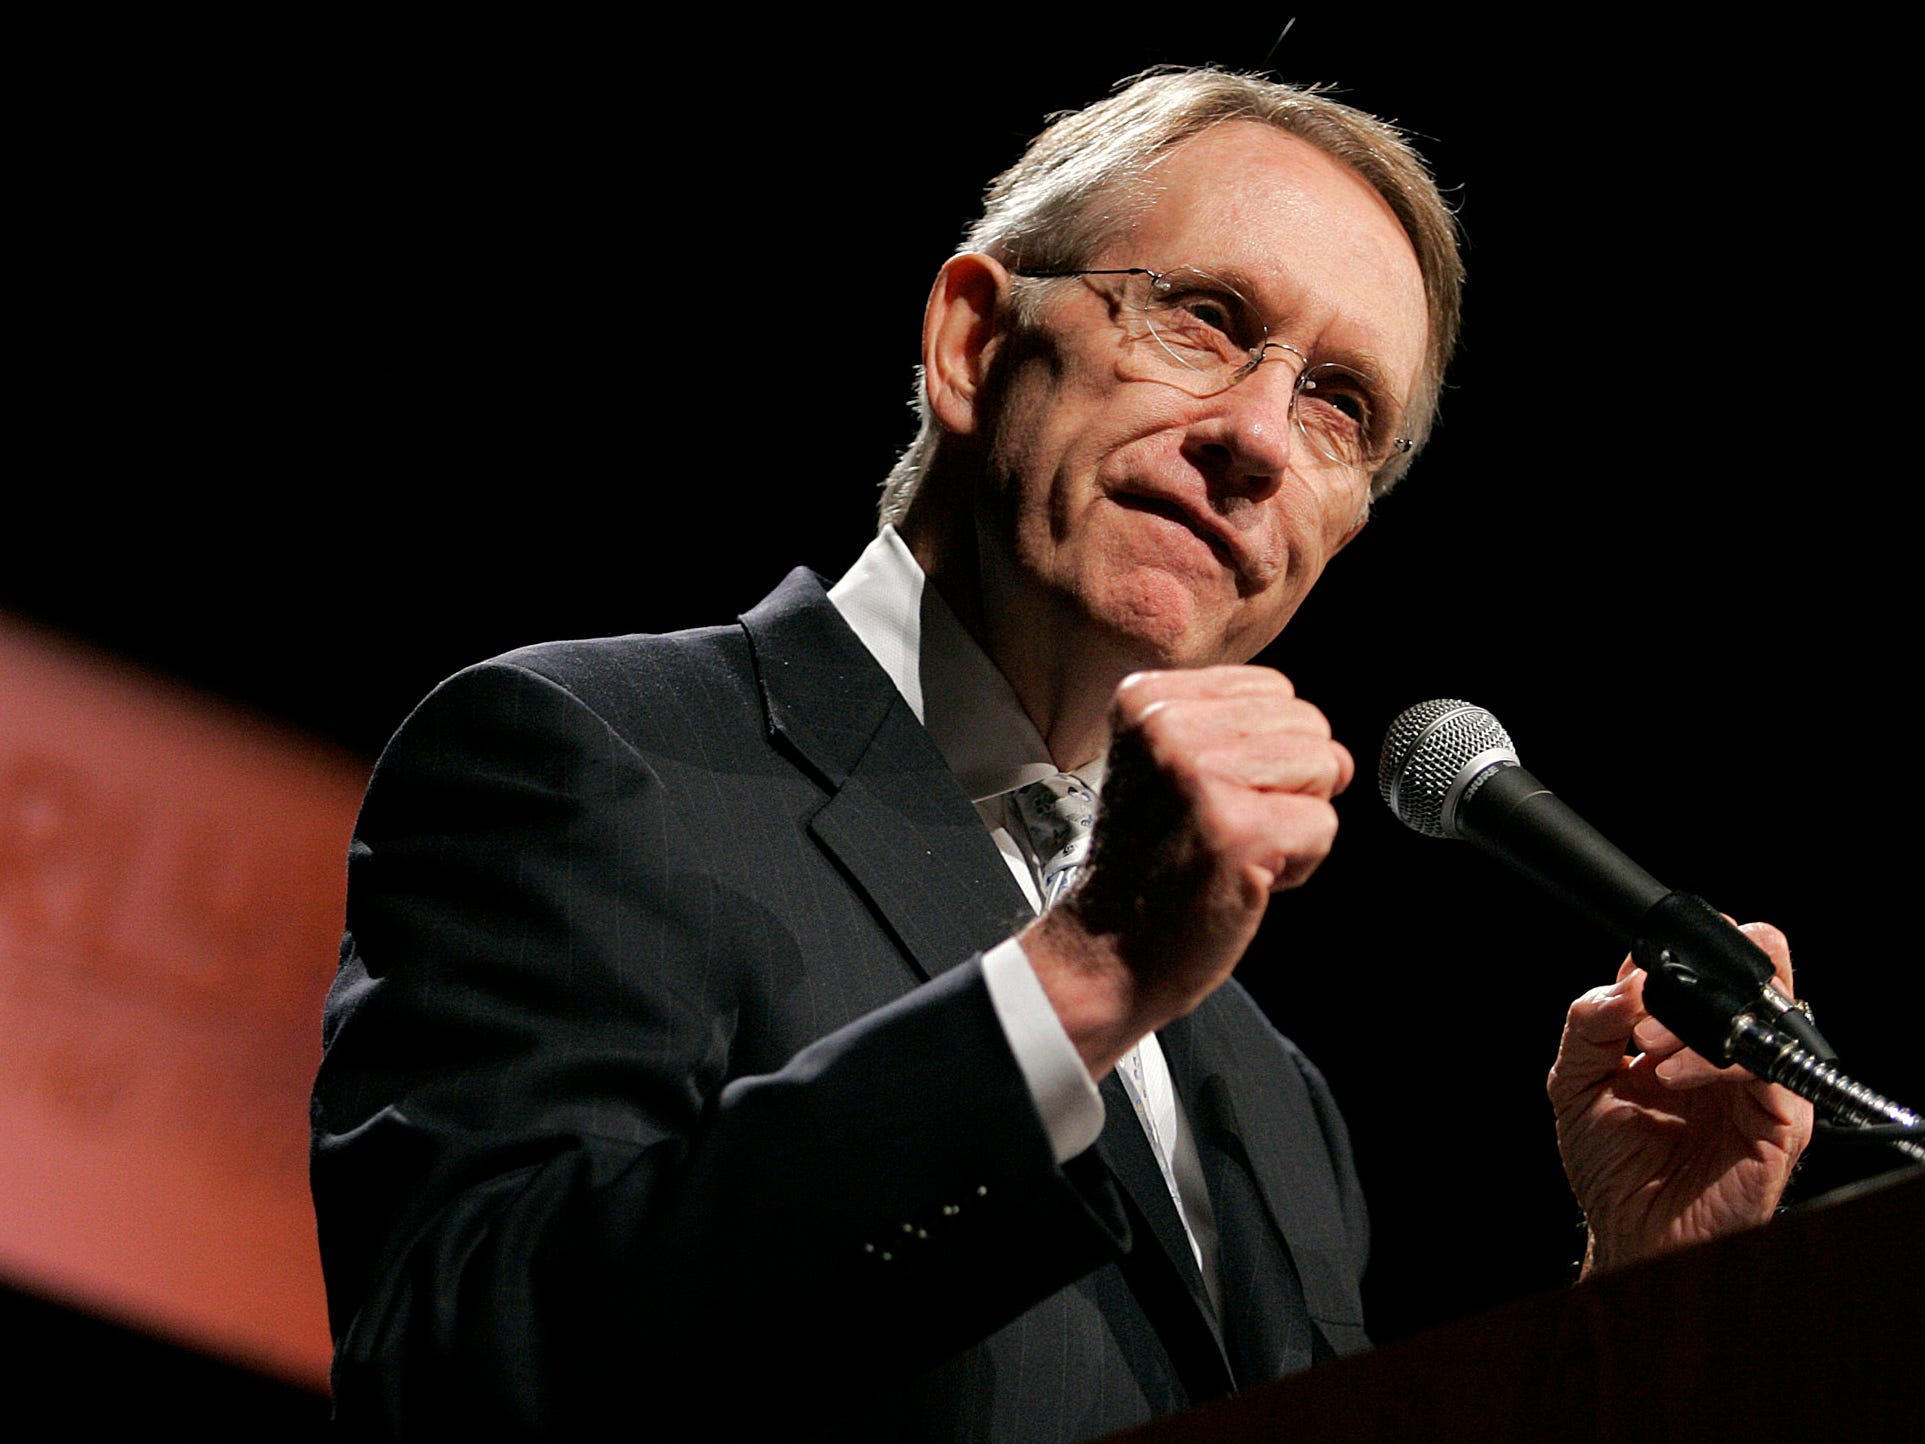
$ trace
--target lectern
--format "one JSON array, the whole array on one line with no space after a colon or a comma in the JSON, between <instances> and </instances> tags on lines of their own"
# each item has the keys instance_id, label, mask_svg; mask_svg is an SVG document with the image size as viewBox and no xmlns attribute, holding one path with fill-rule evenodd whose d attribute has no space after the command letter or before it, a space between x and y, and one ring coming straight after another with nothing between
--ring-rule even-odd
<instances>
[{"instance_id":1,"label":"lectern","mask_svg":"<svg viewBox=\"0 0 1925 1444\"><path fill-rule=\"evenodd\" d=\"M1660 1444L1664 1441L1821 1441L1825 1444L1925 1440L1925 1170L1913 1169L1856 1186L1784 1214L1771 1225L1630 1267L1550 1296L1533 1298L1115 1436L1116 1444L1228 1444L1262 1440L1291 1444L1498 1444L1507 1440L1570 1444Z\"/></svg>"}]
</instances>

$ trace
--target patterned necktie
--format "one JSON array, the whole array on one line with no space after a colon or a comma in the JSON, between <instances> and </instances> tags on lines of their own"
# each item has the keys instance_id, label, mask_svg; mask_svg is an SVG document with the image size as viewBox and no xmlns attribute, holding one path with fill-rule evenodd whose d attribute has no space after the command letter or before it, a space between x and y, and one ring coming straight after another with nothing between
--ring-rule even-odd
<instances>
[{"instance_id":1,"label":"patterned necktie","mask_svg":"<svg viewBox=\"0 0 1925 1444\"><path fill-rule=\"evenodd\" d=\"M1016 789L1012 796L1018 816L1027 831L1039 863L1042 909L1048 910L1068 888L1089 853L1096 798L1086 784L1072 774L1059 773Z\"/></svg>"}]
</instances>

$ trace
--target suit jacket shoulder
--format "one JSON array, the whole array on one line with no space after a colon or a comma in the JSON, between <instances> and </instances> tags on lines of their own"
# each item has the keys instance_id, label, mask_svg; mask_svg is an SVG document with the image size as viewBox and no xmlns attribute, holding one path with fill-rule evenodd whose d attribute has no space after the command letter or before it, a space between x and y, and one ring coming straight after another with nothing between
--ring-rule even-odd
<instances>
[{"instance_id":1,"label":"suit jacket shoulder","mask_svg":"<svg viewBox=\"0 0 1925 1444\"><path fill-rule=\"evenodd\" d=\"M314 1184L337 1343L336 1395L343 1418L382 1438L465 1421L539 1437L566 1421L587 1438L646 1401L787 1398L793 1408L893 1393L1103 1262L1128 1233L1106 1179L1072 1180L1056 1167L971 956L1003 935L1020 895L915 718L808 578L797 580L737 628L547 645L467 669L417 707L379 762L350 853L349 935L330 1004L315 1103Z\"/></svg>"}]
</instances>

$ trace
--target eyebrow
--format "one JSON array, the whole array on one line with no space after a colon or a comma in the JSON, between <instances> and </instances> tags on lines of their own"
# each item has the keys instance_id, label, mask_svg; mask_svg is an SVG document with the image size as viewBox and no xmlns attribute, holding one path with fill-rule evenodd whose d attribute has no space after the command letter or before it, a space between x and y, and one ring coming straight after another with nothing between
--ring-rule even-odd
<instances>
[{"instance_id":1,"label":"eyebrow","mask_svg":"<svg viewBox=\"0 0 1925 1444\"><path fill-rule=\"evenodd\" d=\"M1371 388L1401 411L1409 404L1397 395L1382 361L1373 350L1344 349L1335 355L1313 350L1309 355L1309 365L1337 364L1355 372L1367 382ZM1250 274L1235 266L1196 265L1189 268L1224 280L1248 300L1255 297L1264 289ZM1266 326L1268 313L1252 299L1251 303Z\"/></svg>"}]
</instances>

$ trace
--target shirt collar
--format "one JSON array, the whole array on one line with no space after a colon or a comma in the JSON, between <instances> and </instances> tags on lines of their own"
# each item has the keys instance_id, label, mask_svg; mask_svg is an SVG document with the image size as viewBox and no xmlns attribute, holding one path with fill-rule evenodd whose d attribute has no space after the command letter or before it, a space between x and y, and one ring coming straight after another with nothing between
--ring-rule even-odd
<instances>
[{"instance_id":1,"label":"shirt collar","mask_svg":"<svg viewBox=\"0 0 1925 1444\"><path fill-rule=\"evenodd\" d=\"M850 569L829 591L829 598L888 675L919 718L972 801L979 802L1057 772L1045 744L1003 675L977 644L938 593L892 525L885 525ZM1093 788L1101 788L1103 758L1075 772Z\"/></svg>"}]
</instances>

